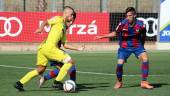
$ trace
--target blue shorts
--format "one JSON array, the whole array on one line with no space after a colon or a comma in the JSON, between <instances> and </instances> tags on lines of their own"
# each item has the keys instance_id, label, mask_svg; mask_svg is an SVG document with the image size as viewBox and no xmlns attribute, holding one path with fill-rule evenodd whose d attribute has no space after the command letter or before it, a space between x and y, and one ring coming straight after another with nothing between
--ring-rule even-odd
<instances>
[{"instance_id":1,"label":"blue shorts","mask_svg":"<svg viewBox=\"0 0 170 96\"><path fill-rule=\"evenodd\" d=\"M118 59L123 59L126 63L126 61L132 53L138 58L139 57L141 53L146 52L145 48L143 47L140 47L136 48L119 48L118 51Z\"/></svg>"},{"instance_id":2,"label":"blue shorts","mask_svg":"<svg viewBox=\"0 0 170 96\"><path fill-rule=\"evenodd\" d=\"M62 62L54 61L49 61L50 66L56 66L57 65L62 66L64 64Z\"/></svg>"},{"instance_id":3,"label":"blue shorts","mask_svg":"<svg viewBox=\"0 0 170 96\"><path fill-rule=\"evenodd\" d=\"M50 66L61 66L59 67L63 66L63 63L62 62L54 61L49 61ZM74 64L70 69L69 71L75 71L76 70L76 66Z\"/></svg>"}]
</instances>

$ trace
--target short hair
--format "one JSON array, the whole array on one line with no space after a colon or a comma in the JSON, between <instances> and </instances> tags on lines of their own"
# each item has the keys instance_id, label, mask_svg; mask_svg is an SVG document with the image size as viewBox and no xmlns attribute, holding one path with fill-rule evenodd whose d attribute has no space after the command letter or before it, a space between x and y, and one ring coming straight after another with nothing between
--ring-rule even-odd
<instances>
[{"instance_id":1,"label":"short hair","mask_svg":"<svg viewBox=\"0 0 170 96\"><path fill-rule=\"evenodd\" d=\"M126 7L125 14L127 14L129 12L134 12L132 13L136 14L136 11L134 7L128 7L127 9Z\"/></svg>"},{"instance_id":2,"label":"short hair","mask_svg":"<svg viewBox=\"0 0 170 96\"><path fill-rule=\"evenodd\" d=\"M76 19L76 15L77 17L75 10L70 6L66 6L65 5L64 10L68 8L72 10L73 11L73 15L72 13L74 19Z\"/></svg>"},{"instance_id":3,"label":"short hair","mask_svg":"<svg viewBox=\"0 0 170 96\"><path fill-rule=\"evenodd\" d=\"M63 10L68 9L66 8L73 10L74 12L74 9L70 6L64 6Z\"/></svg>"}]
</instances>

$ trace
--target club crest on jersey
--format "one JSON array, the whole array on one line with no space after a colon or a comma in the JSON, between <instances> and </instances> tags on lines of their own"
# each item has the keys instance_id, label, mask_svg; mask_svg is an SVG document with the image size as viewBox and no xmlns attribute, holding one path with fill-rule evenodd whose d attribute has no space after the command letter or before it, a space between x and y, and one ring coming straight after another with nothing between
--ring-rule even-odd
<instances>
[{"instance_id":1,"label":"club crest on jersey","mask_svg":"<svg viewBox=\"0 0 170 96\"><path fill-rule=\"evenodd\" d=\"M122 31L128 31L128 29L124 28L123 27Z\"/></svg>"},{"instance_id":2,"label":"club crest on jersey","mask_svg":"<svg viewBox=\"0 0 170 96\"><path fill-rule=\"evenodd\" d=\"M135 31L139 33L140 30L139 29L135 29L137 30Z\"/></svg>"}]
</instances>

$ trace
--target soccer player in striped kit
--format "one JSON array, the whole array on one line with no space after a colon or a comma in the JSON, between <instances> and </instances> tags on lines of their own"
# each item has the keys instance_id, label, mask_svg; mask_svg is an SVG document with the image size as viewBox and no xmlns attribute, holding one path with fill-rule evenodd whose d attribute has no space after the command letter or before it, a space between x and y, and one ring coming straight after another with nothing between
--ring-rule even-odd
<instances>
[{"instance_id":1,"label":"soccer player in striped kit","mask_svg":"<svg viewBox=\"0 0 170 96\"><path fill-rule=\"evenodd\" d=\"M123 84L122 81L123 69L123 65L132 53L135 54L136 57L140 59L141 63L141 67L142 75L141 74L142 79L140 84L142 88L151 89L153 89L153 85L152 87L147 80L149 69L149 64L148 55L144 47L145 40L146 34L146 30L142 21L136 19L136 12L135 8L131 7L128 7L125 12L126 16L126 18L120 22L115 31L105 35L100 36L96 36L96 39L108 38L118 36L120 48L118 50L118 59L116 71L117 79L117 81L114 87L116 89L121 88Z\"/></svg>"}]
</instances>

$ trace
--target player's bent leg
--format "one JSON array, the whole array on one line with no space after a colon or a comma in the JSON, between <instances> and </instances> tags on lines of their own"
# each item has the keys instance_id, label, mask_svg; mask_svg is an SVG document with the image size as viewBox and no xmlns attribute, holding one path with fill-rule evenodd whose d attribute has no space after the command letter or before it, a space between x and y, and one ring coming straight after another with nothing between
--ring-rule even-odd
<instances>
[{"instance_id":1,"label":"player's bent leg","mask_svg":"<svg viewBox=\"0 0 170 96\"><path fill-rule=\"evenodd\" d=\"M140 54L139 58L141 61L142 62L141 67L142 75L141 76L143 81L146 81L148 76L149 70L149 63L148 56L146 52L144 52Z\"/></svg>"},{"instance_id":2,"label":"player's bent leg","mask_svg":"<svg viewBox=\"0 0 170 96\"><path fill-rule=\"evenodd\" d=\"M60 66L56 65L56 69L51 70L46 74L42 76L45 78L45 80L49 80L57 76L62 66L63 65Z\"/></svg>"},{"instance_id":3,"label":"player's bent leg","mask_svg":"<svg viewBox=\"0 0 170 96\"><path fill-rule=\"evenodd\" d=\"M123 84L122 82L123 68L124 60L122 59L118 59L118 61L116 71L117 80L115 85L114 88L115 89L121 88Z\"/></svg>"},{"instance_id":4,"label":"player's bent leg","mask_svg":"<svg viewBox=\"0 0 170 96\"><path fill-rule=\"evenodd\" d=\"M37 68L36 69L29 72L22 78L17 82L15 83L14 87L20 91L24 91L23 85L29 81L34 77L38 75L43 73L46 67L45 67L48 61L46 57L44 55L42 51L43 50L39 50L37 56Z\"/></svg>"},{"instance_id":5,"label":"player's bent leg","mask_svg":"<svg viewBox=\"0 0 170 96\"><path fill-rule=\"evenodd\" d=\"M21 84L23 84L23 85L29 81L34 77L38 75L43 73L45 71L46 67L44 66L37 66L37 68L36 69L29 72L20 80Z\"/></svg>"},{"instance_id":6,"label":"player's bent leg","mask_svg":"<svg viewBox=\"0 0 170 96\"><path fill-rule=\"evenodd\" d=\"M124 60L123 59L119 59L117 64L116 73L118 81L122 82L123 69Z\"/></svg>"},{"instance_id":7,"label":"player's bent leg","mask_svg":"<svg viewBox=\"0 0 170 96\"><path fill-rule=\"evenodd\" d=\"M44 78L45 82L47 80L49 80L57 76L60 70L60 69L62 66L59 68L59 66L55 69L50 71L46 74L41 77ZM74 64L70 69L69 71L70 79L71 80L76 81L76 68Z\"/></svg>"},{"instance_id":8,"label":"player's bent leg","mask_svg":"<svg viewBox=\"0 0 170 96\"><path fill-rule=\"evenodd\" d=\"M64 64L60 70L60 71L54 82L54 85L59 85L58 89L62 88L62 83L61 82L66 75L68 71L72 66L74 63L74 62L68 54L61 50L56 48L55 48L50 51L54 54L47 54L48 58L52 60L56 60L57 61L65 63Z\"/></svg>"},{"instance_id":9,"label":"player's bent leg","mask_svg":"<svg viewBox=\"0 0 170 96\"><path fill-rule=\"evenodd\" d=\"M114 87L116 89L121 88L123 84L122 81L123 69L123 65L131 54L132 52L128 50L125 48L119 48L118 51L118 59L116 71L117 81Z\"/></svg>"},{"instance_id":10,"label":"player's bent leg","mask_svg":"<svg viewBox=\"0 0 170 96\"><path fill-rule=\"evenodd\" d=\"M24 91L23 85L29 81L34 77L44 72L46 67L42 66L37 66L37 69L33 70L29 72L22 78L17 82L15 83L14 87L20 91Z\"/></svg>"},{"instance_id":11,"label":"player's bent leg","mask_svg":"<svg viewBox=\"0 0 170 96\"><path fill-rule=\"evenodd\" d=\"M61 67L62 66L58 66L57 63L58 62L55 62L56 68L57 69L51 70L46 74L42 76L41 74L39 82L39 87L43 87L42 86L46 81L51 79L57 76Z\"/></svg>"},{"instance_id":12,"label":"player's bent leg","mask_svg":"<svg viewBox=\"0 0 170 96\"><path fill-rule=\"evenodd\" d=\"M46 74L42 76L43 75L40 76L39 83L39 87L43 87L42 86L46 81L51 79L57 76L59 72L61 67L62 67L62 65L60 66L56 66L56 69L50 71ZM70 69L69 71L70 79L71 80L76 81L76 68L74 64ZM57 65L57 64L58 63L54 64Z\"/></svg>"},{"instance_id":13,"label":"player's bent leg","mask_svg":"<svg viewBox=\"0 0 170 96\"><path fill-rule=\"evenodd\" d=\"M48 80L49 80L57 76L59 72L59 69L55 69L53 70L52 70L48 73L42 76L43 75L40 76L39 83L39 87L43 87L41 86L44 85L44 83Z\"/></svg>"},{"instance_id":14,"label":"player's bent leg","mask_svg":"<svg viewBox=\"0 0 170 96\"><path fill-rule=\"evenodd\" d=\"M70 58L65 58L70 60L64 62L64 64L61 68L59 73L56 79L56 81L62 81L64 77L65 77L67 73L70 69L74 63L74 61Z\"/></svg>"},{"instance_id":15,"label":"player's bent leg","mask_svg":"<svg viewBox=\"0 0 170 96\"><path fill-rule=\"evenodd\" d=\"M76 68L75 64L74 64L69 71L70 79L70 80L74 80L72 81L76 82Z\"/></svg>"},{"instance_id":16,"label":"player's bent leg","mask_svg":"<svg viewBox=\"0 0 170 96\"><path fill-rule=\"evenodd\" d=\"M69 57L67 57L66 59L65 57L64 64L60 70L60 71L54 82L54 84L53 84L55 88L62 89L63 89L62 85L63 86L61 82L66 75L67 73L74 63L74 61Z\"/></svg>"},{"instance_id":17,"label":"player's bent leg","mask_svg":"<svg viewBox=\"0 0 170 96\"><path fill-rule=\"evenodd\" d=\"M150 85L148 81L147 80L149 72L149 63L148 56L146 52L144 52L140 54L139 59L140 59L142 63L141 66L142 75L140 76L142 77L141 86L143 88L149 89L153 89L154 87Z\"/></svg>"},{"instance_id":18,"label":"player's bent leg","mask_svg":"<svg viewBox=\"0 0 170 96\"><path fill-rule=\"evenodd\" d=\"M46 68L46 66L39 65L38 64L36 69L39 74L39 75L43 74Z\"/></svg>"}]
</instances>

